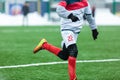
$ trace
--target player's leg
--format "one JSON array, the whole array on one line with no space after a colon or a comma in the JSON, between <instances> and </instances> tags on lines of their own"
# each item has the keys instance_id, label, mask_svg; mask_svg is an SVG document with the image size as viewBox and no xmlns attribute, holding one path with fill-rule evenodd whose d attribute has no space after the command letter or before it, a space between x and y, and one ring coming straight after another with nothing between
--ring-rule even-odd
<instances>
[{"instance_id":1,"label":"player's leg","mask_svg":"<svg viewBox=\"0 0 120 80\"><path fill-rule=\"evenodd\" d=\"M67 60L69 55L70 54L66 53L66 49L64 44L63 49L62 51L60 48L59 48L47 42L46 39L42 39L36 47L35 47L33 52L36 53L41 50L43 49L47 50L52 53L59 57L60 58L64 60Z\"/></svg>"},{"instance_id":2,"label":"player's leg","mask_svg":"<svg viewBox=\"0 0 120 80\"><path fill-rule=\"evenodd\" d=\"M68 60L69 55L68 50L66 47L65 43L64 42L63 40L61 44L62 49L58 55L58 57L59 57L64 60Z\"/></svg>"},{"instance_id":3,"label":"player's leg","mask_svg":"<svg viewBox=\"0 0 120 80\"><path fill-rule=\"evenodd\" d=\"M46 39L43 38L43 40L42 38L38 45L34 48L33 52L36 53L41 50L44 49L49 51L55 54L55 55L59 55L58 54L61 50L61 49L55 46L53 46L53 45L48 43Z\"/></svg>"},{"instance_id":4,"label":"player's leg","mask_svg":"<svg viewBox=\"0 0 120 80\"><path fill-rule=\"evenodd\" d=\"M69 54L68 61L68 69L70 80L76 80L76 59L78 52L76 44L77 39L78 35L78 34L73 33L75 32L69 31L63 31L62 34L63 39L67 48L68 54Z\"/></svg>"},{"instance_id":5,"label":"player's leg","mask_svg":"<svg viewBox=\"0 0 120 80\"><path fill-rule=\"evenodd\" d=\"M71 44L73 45L68 46L69 55L70 55L68 59L68 68L70 79L71 80L75 80L76 78L76 60L78 52L76 44Z\"/></svg>"},{"instance_id":6,"label":"player's leg","mask_svg":"<svg viewBox=\"0 0 120 80\"><path fill-rule=\"evenodd\" d=\"M23 26L25 26L25 16L23 14Z\"/></svg>"}]
</instances>

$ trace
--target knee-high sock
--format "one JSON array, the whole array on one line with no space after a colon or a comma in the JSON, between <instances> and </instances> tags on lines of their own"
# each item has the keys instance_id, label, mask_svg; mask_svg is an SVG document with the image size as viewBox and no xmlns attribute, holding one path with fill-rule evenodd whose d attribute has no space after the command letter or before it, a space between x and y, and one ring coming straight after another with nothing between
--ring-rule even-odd
<instances>
[{"instance_id":1,"label":"knee-high sock","mask_svg":"<svg viewBox=\"0 0 120 80\"><path fill-rule=\"evenodd\" d=\"M61 50L61 49L48 43L44 43L42 47L43 49L48 50L48 51L54 53L52 54L58 55Z\"/></svg>"},{"instance_id":2,"label":"knee-high sock","mask_svg":"<svg viewBox=\"0 0 120 80\"><path fill-rule=\"evenodd\" d=\"M69 56L68 61L68 69L70 80L75 80L76 76L76 58L71 56Z\"/></svg>"}]
</instances>

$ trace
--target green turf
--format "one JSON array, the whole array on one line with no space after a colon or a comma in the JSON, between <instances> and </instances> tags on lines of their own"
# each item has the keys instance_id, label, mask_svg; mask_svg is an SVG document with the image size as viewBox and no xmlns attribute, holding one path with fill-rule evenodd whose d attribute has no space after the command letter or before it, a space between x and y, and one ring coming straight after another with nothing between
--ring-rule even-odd
<instances>
[{"instance_id":1,"label":"green turf","mask_svg":"<svg viewBox=\"0 0 120 80\"><path fill-rule=\"evenodd\" d=\"M45 62L62 61L59 58L52 54L46 51L42 51L35 55L32 53L33 49L37 44L41 38L45 38L49 41L48 42L56 46L60 47L62 38L61 37L60 30L59 26L52 26L54 27L48 26L24 27L20 26L22 27L0 27L0 66L20 65L21 64L41 63ZM89 27L84 27L79 35L77 43L78 48L79 52L77 60L89 60L108 59L120 59L120 27L114 26L99 26L98 28L99 34L98 39L95 41L92 39L91 32ZM69 80L67 70L67 64L60 64L56 65L41 66L33 67L19 68L7 69L0 69L0 80ZM114 62L94 63L78 63L77 66L77 72L78 80L120 80L120 63L119 61L118 62Z\"/></svg>"}]
</instances>

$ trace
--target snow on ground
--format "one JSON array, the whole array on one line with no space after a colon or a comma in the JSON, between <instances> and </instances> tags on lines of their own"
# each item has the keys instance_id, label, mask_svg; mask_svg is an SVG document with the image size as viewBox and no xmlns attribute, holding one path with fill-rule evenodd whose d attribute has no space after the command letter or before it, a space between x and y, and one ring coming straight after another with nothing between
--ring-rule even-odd
<instances>
[{"instance_id":1,"label":"snow on ground","mask_svg":"<svg viewBox=\"0 0 120 80\"><path fill-rule=\"evenodd\" d=\"M5 14L0 14L0 26L22 26L23 24L23 15L18 15L14 16ZM28 16L28 25L32 26L35 25L33 26L44 25L51 25L52 23L53 22L49 22L47 18L48 17L44 17L44 18L40 16L37 12L33 12L35 13L30 13Z\"/></svg>"},{"instance_id":2,"label":"snow on ground","mask_svg":"<svg viewBox=\"0 0 120 80\"><path fill-rule=\"evenodd\" d=\"M95 18L97 25L120 25L120 17L118 16L113 15L110 11L109 9L97 9L96 12L96 17Z\"/></svg>"},{"instance_id":3,"label":"snow on ground","mask_svg":"<svg viewBox=\"0 0 120 80\"><path fill-rule=\"evenodd\" d=\"M96 14L95 18L97 25L120 25L120 17L116 16L109 12L111 11L108 9L97 9L96 12ZM55 22L56 16L57 18L59 17L54 15L53 17L54 21L48 21L48 19L46 15L44 18L40 16L37 12L33 12L35 13L30 13L28 16L28 25L31 26L47 25L59 25L59 22ZM4 14L0 14L0 26L19 26L23 25L23 15L12 16L10 15Z\"/></svg>"}]
</instances>

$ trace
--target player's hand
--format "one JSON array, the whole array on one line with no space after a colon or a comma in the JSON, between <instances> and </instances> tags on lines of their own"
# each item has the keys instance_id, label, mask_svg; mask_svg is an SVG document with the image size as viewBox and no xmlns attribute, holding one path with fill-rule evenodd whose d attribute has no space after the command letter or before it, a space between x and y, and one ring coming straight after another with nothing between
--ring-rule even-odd
<instances>
[{"instance_id":1,"label":"player's hand","mask_svg":"<svg viewBox=\"0 0 120 80\"><path fill-rule=\"evenodd\" d=\"M73 23L74 22L79 21L79 18L75 16L71 13L68 17L68 19L71 19Z\"/></svg>"},{"instance_id":2,"label":"player's hand","mask_svg":"<svg viewBox=\"0 0 120 80\"><path fill-rule=\"evenodd\" d=\"M96 40L99 33L97 30L98 29L94 29L93 31L92 29L92 35L94 40Z\"/></svg>"}]
</instances>

